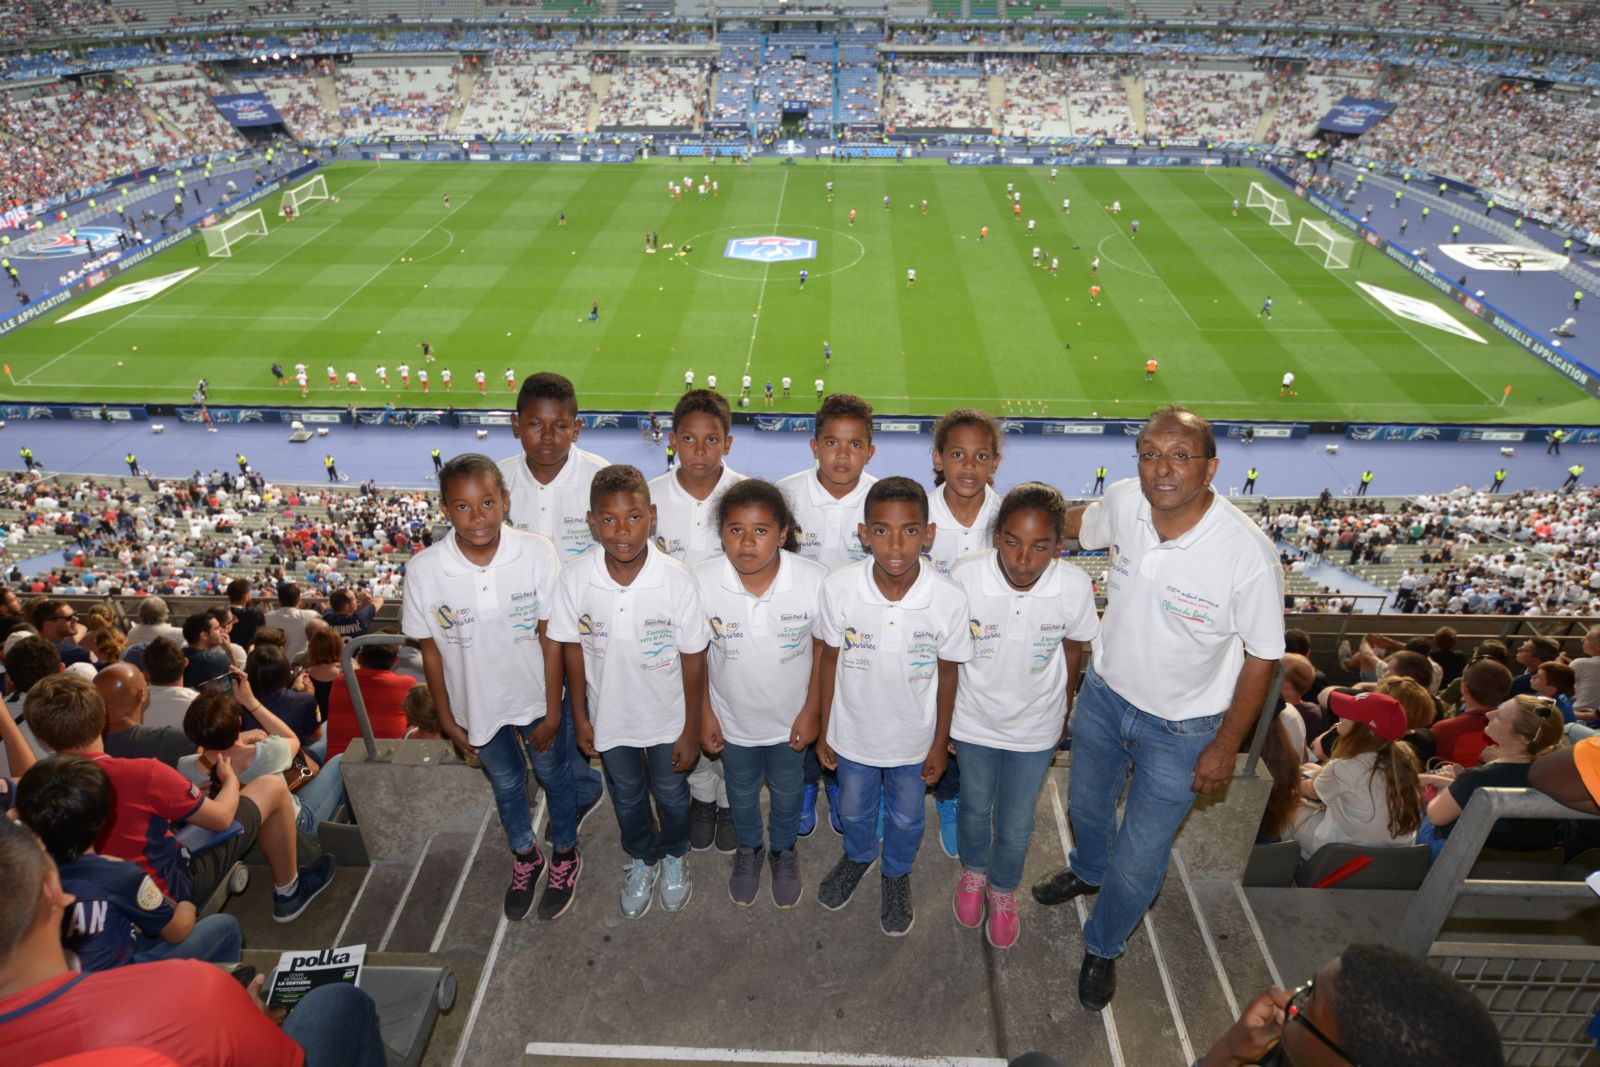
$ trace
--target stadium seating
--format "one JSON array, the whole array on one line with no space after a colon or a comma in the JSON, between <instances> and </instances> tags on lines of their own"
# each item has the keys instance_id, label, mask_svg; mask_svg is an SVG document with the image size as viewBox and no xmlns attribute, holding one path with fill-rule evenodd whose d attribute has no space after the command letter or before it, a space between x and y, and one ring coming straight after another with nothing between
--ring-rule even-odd
<instances>
[{"instance_id":1,"label":"stadium seating","mask_svg":"<svg viewBox=\"0 0 1600 1067\"><path fill-rule=\"evenodd\" d=\"M562 61L553 53L526 54L498 52L493 62L477 73L475 83L456 128L460 134L477 135L583 131L588 127L591 98L589 69L586 65Z\"/></svg>"}]
</instances>

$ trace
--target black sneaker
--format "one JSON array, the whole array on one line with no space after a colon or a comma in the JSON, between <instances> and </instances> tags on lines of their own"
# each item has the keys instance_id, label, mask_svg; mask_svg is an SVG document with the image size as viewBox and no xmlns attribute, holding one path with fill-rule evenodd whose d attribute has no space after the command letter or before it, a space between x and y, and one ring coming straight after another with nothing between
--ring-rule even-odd
<instances>
[{"instance_id":1,"label":"black sneaker","mask_svg":"<svg viewBox=\"0 0 1600 1067\"><path fill-rule=\"evenodd\" d=\"M844 855L823 880L819 888L818 899L822 906L830 910L839 910L848 904L860 881L876 861L859 863Z\"/></svg>"},{"instance_id":2,"label":"black sneaker","mask_svg":"<svg viewBox=\"0 0 1600 1067\"><path fill-rule=\"evenodd\" d=\"M576 809L576 828L580 833L586 821L600 806L604 798L603 792L592 801L585 804L578 805Z\"/></svg>"},{"instance_id":3,"label":"black sneaker","mask_svg":"<svg viewBox=\"0 0 1600 1067\"><path fill-rule=\"evenodd\" d=\"M737 834L733 824L730 807L717 807L715 818L714 844L717 851L723 854L732 854L738 850L739 846Z\"/></svg>"},{"instance_id":4,"label":"black sneaker","mask_svg":"<svg viewBox=\"0 0 1600 1067\"><path fill-rule=\"evenodd\" d=\"M1063 868L1036 882L1031 889L1032 896L1040 905L1053 906L1068 902L1080 896L1098 893L1100 887L1083 881L1069 868Z\"/></svg>"},{"instance_id":5,"label":"black sneaker","mask_svg":"<svg viewBox=\"0 0 1600 1067\"><path fill-rule=\"evenodd\" d=\"M911 930L914 920L909 873L898 877L885 876L882 880L882 899L880 915L880 924L884 933L893 937L903 936Z\"/></svg>"},{"instance_id":6,"label":"black sneaker","mask_svg":"<svg viewBox=\"0 0 1600 1067\"><path fill-rule=\"evenodd\" d=\"M295 891L287 896L274 893L274 922L287 923L297 918L309 905L332 881L336 870L336 860L332 854L324 854L311 865L299 869Z\"/></svg>"},{"instance_id":7,"label":"black sneaker","mask_svg":"<svg viewBox=\"0 0 1600 1067\"><path fill-rule=\"evenodd\" d=\"M536 846L526 855L513 854L513 877L505 894L504 911L507 918L514 921L524 919L533 906L536 884L546 865L545 859Z\"/></svg>"},{"instance_id":8,"label":"black sneaker","mask_svg":"<svg viewBox=\"0 0 1600 1067\"><path fill-rule=\"evenodd\" d=\"M714 802L704 802L691 799L691 846L694 851L701 851L711 848L715 839L717 827L717 808Z\"/></svg>"},{"instance_id":9,"label":"black sneaker","mask_svg":"<svg viewBox=\"0 0 1600 1067\"><path fill-rule=\"evenodd\" d=\"M550 871L545 890L539 900L538 915L541 920L549 921L559 917L569 909L575 897L575 886L582 867L582 860L577 847L565 852L554 852L550 860Z\"/></svg>"}]
</instances>

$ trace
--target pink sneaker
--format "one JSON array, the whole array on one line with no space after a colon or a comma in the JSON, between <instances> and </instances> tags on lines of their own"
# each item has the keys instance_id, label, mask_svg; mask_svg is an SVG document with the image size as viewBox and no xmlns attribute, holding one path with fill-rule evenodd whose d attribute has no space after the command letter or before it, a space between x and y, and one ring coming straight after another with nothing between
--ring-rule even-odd
<instances>
[{"instance_id":1,"label":"pink sneaker","mask_svg":"<svg viewBox=\"0 0 1600 1067\"><path fill-rule=\"evenodd\" d=\"M984 894L987 883L985 875L967 871L963 868L953 900L953 910L958 922L967 928L976 928L982 923L984 916Z\"/></svg>"},{"instance_id":2,"label":"pink sneaker","mask_svg":"<svg viewBox=\"0 0 1600 1067\"><path fill-rule=\"evenodd\" d=\"M986 888L988 916L986 936L990 944L997 948L1008 948L1016 944L1020 931L1015 892L999 892Z\"/></svg>"}]
</instances>

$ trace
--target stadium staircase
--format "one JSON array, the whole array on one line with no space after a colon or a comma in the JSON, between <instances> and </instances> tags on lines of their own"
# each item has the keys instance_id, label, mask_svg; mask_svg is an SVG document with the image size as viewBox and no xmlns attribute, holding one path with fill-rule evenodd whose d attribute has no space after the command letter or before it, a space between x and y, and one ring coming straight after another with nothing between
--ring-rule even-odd
<instances>
[{"instance_id":1,"label":"stadium staircase","mask_svg":"<svg viewBox=\"0 0 1600 1067\"><path fill-rule=\"evenodd\" d=\"M1145 79L1138 75L1120 77L1127 98L1131 124L1136 135L1143 135L1147 128L1146 116Z\"/></svg>"},{"instance_id":2,"label":"stadium staircase","mask_svg":"<svg viewBox=\"0 0 1600 1067\"><path fill-rule=\"evenodd\" d=\"M612 78L612 74L592 74L590 80L590 102L586 124L588 129L593 130L599 129L603 112L603 102L609 94Z\"/></svg>"},{"instance_id":3,"label":"stadium staircase","mask_svg":"<svg viewBox=\"0 0 1600 1067\"><path fill-rule=\"evenodd\" d=\"M998 75L989 75L986 80L986 84L989 107L989 121L987 125L991 128L998 128L1003 126L1007 112L1006 103L1006 79L1004 74Z\"/></svg>"},{"instance_id":4,"label":"stadium staircase","mask_svg":"<svg viewBox=\"0 0 1600 1067\"><path fill-rule=\"evenodd\" d=\"M471 100L477 76L471 70L463 68L456 76L456 92L445 127L445 132L451 134L455 133Z\"/></svg>"}]
</instances>

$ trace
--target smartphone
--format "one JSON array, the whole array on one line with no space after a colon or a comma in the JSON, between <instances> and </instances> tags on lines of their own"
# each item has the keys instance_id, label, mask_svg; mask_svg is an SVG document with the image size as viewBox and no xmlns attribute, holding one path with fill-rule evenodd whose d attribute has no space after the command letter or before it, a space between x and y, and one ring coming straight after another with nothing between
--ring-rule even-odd
<instances>
[{"instance_id":1,"label":"smartphone","mask_svg":"<svg viewBox=\"0 0 1600 1067\"><path fill-rule=\"evenodd\" d=\"M226 691L232 687L233 675L231 670L202 681L196 688L197 692L219 692Z\"/></svg>"}]
</instances>

